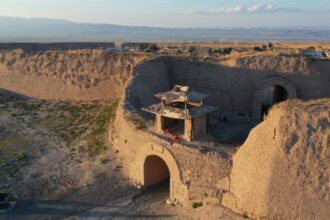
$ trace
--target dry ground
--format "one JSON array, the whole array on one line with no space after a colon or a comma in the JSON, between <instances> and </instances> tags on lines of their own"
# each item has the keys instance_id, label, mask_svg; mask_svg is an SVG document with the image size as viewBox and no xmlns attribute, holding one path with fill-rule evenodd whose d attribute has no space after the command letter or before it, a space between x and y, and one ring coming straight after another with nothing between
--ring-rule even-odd
<instances>
[{"instance_id":1,"label":"dry ground","mask_svg":"<svg viewBox=\"0 0 330 220\"><path fill-rule=\"evenodd\" d=\"M124 165L118 153L106 140L108 128L115 116L117 102L71 102L38 100L18 96L4 92L0 92L0 191L11 191L18 197L17 205L12 213L0 215L0 219L133 219L205 219L205 215L210 219L241 219L237 215L219 206L205 204L194 210L191 203L187 207L167 205L168 188L161 184L152 188L140 191L135 188L122 173Z\"/></svg>"}]
</instances>

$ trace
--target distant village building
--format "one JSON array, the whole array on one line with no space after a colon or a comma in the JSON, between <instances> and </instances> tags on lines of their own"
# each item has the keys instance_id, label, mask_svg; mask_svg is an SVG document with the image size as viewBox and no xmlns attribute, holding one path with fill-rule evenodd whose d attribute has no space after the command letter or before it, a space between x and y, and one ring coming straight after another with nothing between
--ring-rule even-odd
<instances>
[{"instance_id":1,"label":"distant village building","mask_svg":"<svg viewBox=\"0 0 330 220\"><path fill-rule=\"evenodd\" d=\"M189 87L176 85L172 90L164 93L161 93L154 95L161 100L161 103L153 105L143 109L143 110L156 115L155 124L156 131L161 132L163 131L172 133L176 135L181 136L186 140L191 141L203 136L207 135L208 129L208 117L210 113L215 111L218 109L212 106L204 105L203 101L210 96L209 95L192 91L191 91Z\"/></svg>"},{"instance_id":2,"label":"distant village building","mask_svg":"<svg viewBox=\"0 0 330 220\"><path fill-rule=\"evenodd\" d=\"M315 58L322 58L327 57L326 51L315 51L317 50L313 47L310 48L302 50L302 54L306 57Z\"/></svg>"},{"instance_id":3,"label":"distant village building","mask_svg":"<svg viewBox=\"0 0 330 220\"><path fill-rule=\"evenodd\" d=\"M153 43L143 42L126 42L121 44L122 51L142 51L147 48L153 45Z\"/></svg>"},{"instance_id":4,"label":"distant village building","mask_svg":"<svg viewBox=\"0 0 330 220\"><path fill-rule=\"evenodd\" d=\"M325 52L321 51L317 51L319 52L304 52L304 56L314 58L324 58L325 56Z\"/></svg>"},{"instance_id":5,"label":"distant village building","mask_svg":"<svg viewBox=\"0 0 330 220\"><path fill-rule=\"evenodd\" d=\"M112 48L106 48L105 51L108 52L113 52L113 53L117 52L121 52L121 49L117 48L118 47L114 47Z\"/></svg>"}]
</instances>

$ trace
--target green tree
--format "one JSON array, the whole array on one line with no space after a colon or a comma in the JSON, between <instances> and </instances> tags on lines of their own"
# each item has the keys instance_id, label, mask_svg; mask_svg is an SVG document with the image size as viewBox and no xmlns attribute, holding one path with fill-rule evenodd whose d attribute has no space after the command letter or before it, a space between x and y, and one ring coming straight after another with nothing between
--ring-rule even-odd
<instances>
[{"instance_id":1,"label":"green tree","mask_svg":"<svg viewBox=\"0 0 330 220\"><path fill-rule=\"evenodd\" d=\"M232 48L230 47L226 48L224 48L222 53L228 55L230 55L232 51Z\"/></svg>"},{"instance_id":2,"label":"green tree","mask_svg":"<svg viewBox=\"0 0 330 220\"><path fill-rule=\"evenodd\" d=\"M263 51L263 49L259 46L257 46L253 48L255 49L253 50L258 51Z\"/></svg>"},{"instance_id":3,"label":"green tree","mask_svg":"<svg viewBox=\"0 0 330 220\"><path fill-rule=\"evenodd\" d=\"M189 53L195 53L196 51L196 47L192 46L190 46L188 50Z\"/></svg>"}]
</instances>

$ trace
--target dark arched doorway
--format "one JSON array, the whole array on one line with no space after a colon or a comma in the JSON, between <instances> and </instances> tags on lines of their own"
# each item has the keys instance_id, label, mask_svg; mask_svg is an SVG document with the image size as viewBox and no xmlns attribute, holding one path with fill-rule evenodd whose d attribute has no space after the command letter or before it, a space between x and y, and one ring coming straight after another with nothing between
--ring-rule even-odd
<instances>
[{"instance_id":1,"label":"dark arched doorway","mask_svg":"<svg viewBox=\"0 0 330 220\"><path fill-rule=\"evenodd\" d=\"M283 101L286 101L289 97L288 91L282 86L278 85L273 85L266 88L265 88L263 96L262 105L262 116L268 114L270 108L275 104L279 103Z\"/></svg>"},{"instance_id":2,"label":"dark arched doorway","mask_svg":"<svg viewBox=\"0 0 330 220\"><path fill-rule=\"evenodd\" d=\"M290 99L294 99L297 98L297 92L294 86L287 80L281 77L277 76L273 76L265 79L258 83L255 91L254 96L252 110L252 114L255 119L259 121L263 119L263 116L268 113L270 107L277 103Z\"/></svg>"},{"instance_id":3,"label":"dark arched doorway","mask_svg":"<svg viewBox=\"0 0 330 220\"><path fill-rule=\"evenodd\" d=\"M150 187L150 186L154 187L158 190L160 190L167 194L167 196L169 196L170 188L170 172L168 167L166 163L161 157L155 155L151 155L146 157L144 164L144 186L146 187Z\"/></svg>"}]
</instances>

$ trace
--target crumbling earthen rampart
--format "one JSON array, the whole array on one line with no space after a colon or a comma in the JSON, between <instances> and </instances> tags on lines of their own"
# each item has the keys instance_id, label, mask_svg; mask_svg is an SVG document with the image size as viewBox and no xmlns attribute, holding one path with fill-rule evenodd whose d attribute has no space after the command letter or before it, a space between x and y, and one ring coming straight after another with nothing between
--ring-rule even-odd
<instances>
[{"instance_id":1,"label":"crumbling earthen rampart","mask_svg":"<svg viewBox=\"0 0 330 220\"><path fill-rule=\"evenodd\" d=\"M20 50L13 51L0 51L0 87L14 92L37 98L46 99L71 100L106 100L117 99L121 97L125 83L131 76L133 67L139 62L145 58L143 55L127 54L126 53L116 54L108 53L101 50L83 50L63 52L52 52L26 53Z\"/></svg>"},{"instance_id":2,"label":"crumbling earthen rampart","mask_svg":"<svg viewBox=\"0 0 330 220\"><path fill-rule=\"evenodd\" d=\"M26 53L20 50L0 52L0 87L15 92L38 98L53 99L60 99L87 100L120 98L126 82L131 77L134 66L149 57L140 54L122 53L110 53L100 50L82 50L62 52L52 52ZM238 112L253 113L253 106L256 90L263 80L271 81L271 76L281 77L290 83L296 90L297 98L308 99L330 96L329 68L330 62L324 61L312 61L301 58L280 57L255 57L239 58L236 67L229 67L217 64L167 57L156 58L157 62L161 62L165 65L156 68L146 67L149 74L166 69L170 85L177 83L191 86L192 90L203 91L211 95L209 102L223 110ZM271 65L276 62L275 66Z\"/></svg>"}]
</instances>

